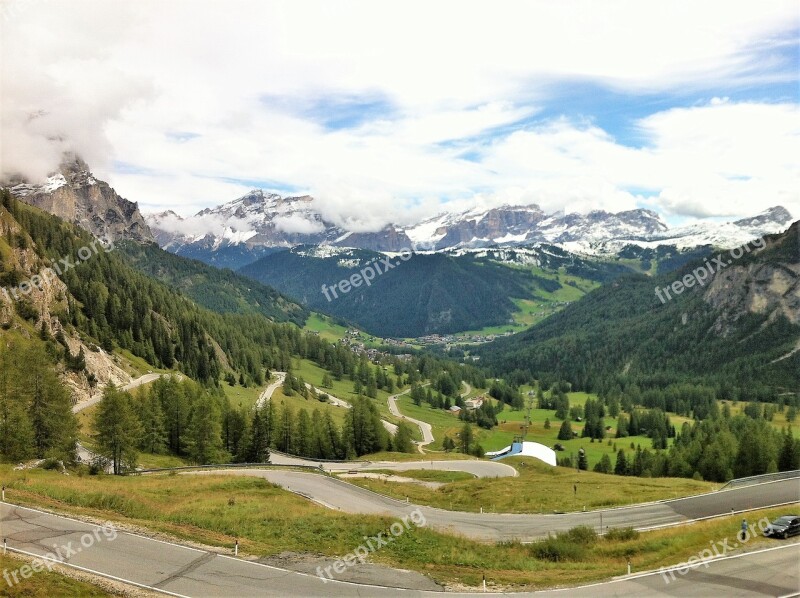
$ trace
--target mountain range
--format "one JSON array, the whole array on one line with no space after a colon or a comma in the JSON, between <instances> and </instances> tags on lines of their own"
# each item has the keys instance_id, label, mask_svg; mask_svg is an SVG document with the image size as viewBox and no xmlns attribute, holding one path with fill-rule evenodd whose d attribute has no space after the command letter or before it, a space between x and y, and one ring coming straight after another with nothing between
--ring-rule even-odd
<instances>
[{"instance_id":1,"label":"mountain range","mask_svg":"<svg viewBox=\"0 0 800 598\"><path fill-rule=\"evenodd\" d=\"M2 182L18 199L54 214L87 230L95 235L141 242L155 241L168 251L217 265L236 269L274 251L301 245L328 245L394 253L407 248L419 252L531 246L540 243L559 246L573 253L588 255L615 255L629 245L652 249L662 244L685 248L707 245L726 248L738 246L752 239L785 230L792 221L792 216L784 207L776 206L752 217L724 223L701 222L671 229L660 215L650 210L638 209L614 213L599 210L584 214L561 212L549 215L536 205L506 205L489 209L474 208L463 212L446 212L410 225L391 224L376 232L349 231L326 220L318 208L318 202L311 196L282 196L256 189L239 198L185 218L171 211L143 216L136 203L122 197L107 183L94 176L89 167L78 155L65 155L59 170L42 183L34 183L20 179Z\"/></svg>"},{"instance_id":2,"label":"mountain range","mask_svg":"<svg viewBox=\"0 0 800 598\"><path fill-rule=\"evenodd\" d=\"M279 248L321 244L383 252L397 252L407 248L416 251L440 251L529 246L538 243L557 245L572 252L593 255L615 254L628 245L643 247L670 245L682 248L709 245L728 248L740 245L755 238L785 230L793 218L784 207L776 206L754 217L725 223L704 222L671 229L658 214L650 210L638 209L615 213L592 211L587 214L565 213L547 214L535 204L524 206L507 205L489 209L475 209L454 213L444 213L409 226L389 225L377 232L348 231L325 220L311 196L289 197L253 190L243 197L185 218L173 212L147 215L146 220L160 246L174 253L233 268L241 267Z\"/></svg>"}]
</instances>

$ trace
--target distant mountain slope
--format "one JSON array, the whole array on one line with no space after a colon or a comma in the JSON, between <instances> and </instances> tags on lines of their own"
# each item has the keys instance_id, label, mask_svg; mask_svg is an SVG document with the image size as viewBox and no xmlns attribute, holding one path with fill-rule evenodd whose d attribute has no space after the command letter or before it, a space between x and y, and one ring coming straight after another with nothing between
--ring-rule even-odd
<instances>
[{"instance_id":1,"label":"distant mountain slope","mask_svg":"<svg viewBox=\"0 0 800 598\"><path fill-rule=\"evenodd\" d=\"M370 286L362 285L335 297L329 292L330 302L322 291L322 285L332 286L358 272L368 264L385 256L367 250L305 246L267 256L241 269L240 273L277 288L310 308L332 314L358 324L373 334L392 337L417 337L435 333L446 334L508 323L517 308L512 299L529 298L538 290L546 294L561 288L562 284L557 280L536 276L528 269L500 264L486 255L415 254L406 262L393 255L390 261L395 266L385 273L375 277ZM570 262L571 256L558 257L540 249L538 259L526 254L527 262L518 264L530 267L538 260L553 259L547 265L555 269ZM590 272L597 279L609 278L630 270L623 266L600 266Z\"/></svg>"},{"instance_id":2,"label":"distant mountain slope","mask_svg":"<svg viewBox=\"0 0 800 598\"><path fill-rule=\"evenodd\" d=\"M282 295L274 289L226 269L219 269L201 262L177 256L163 250L154 244L140 244L124 241L118 248L136 269L162 282L170 287L181 291L200 305L219 313L259 314L276 321L292 321L302 326L308 315L306 310Z\"/></svg>"},{"instance_id":3,"label":"distant mountain slope","mask_svg":"<svg viewBox=\"0 0 800 598\"><path fill-rule=\"evenodd\" d=\"M800 384L800 222L795 222L786 233L766 237L766 248L746 253L715 274L704 286L696 286L662 303L655 294L656 286L663 288L689 275L705 262L689 263L678 271L653 278L634 276L621 278L592 292L559 313L519 335L477 349L483 363L499 374L522 369L534 375L567 379L580 389L607 390L622 379L639 383L643 387L681 381L703 381L721 388L736 387L740 398L763 398L787 390L798 392Z\"/></svg>"},{"instance_id":4,"label":"distant mountain slope","mask_svg":"<svg viewBox=\"0 0 800 598\"><path fill-rule=\"evenodd\" d=\"M523 297L530 294L526 287L534 283L531 273L511 271L503 266L477 263L470 259L456 259L441 255L415 255L405 263L393 257L391 263L400 262L394 269L375 277L370 286L355 288L328 301L322 291L322 284L330 286L348 278L382 255L364 250L342 250L334 255L319 257L309 247L269 255L242 269L241 273L276 287L309 307L358 323L370 332L383 336L412 337L435 333L445 333L507 322L515 306L509 297Z\"/></svg>"},{"instance_id":5,"label":"distant mountain slope","mask_svg":"<svg viewBox=\"0 0 800 598\"><path fill-rule=\"evenodd\" d=\"M96 179L85 162L79 156L67 155L61 165L60 172L52 176L42 184L19 182L10 186L11 193L20 200L75 224L88 231L97 237L107 237L113 240L129 239L141 242L154 240L149 228L139 210L137 204L121 197L104 181Z\"/></svg>"}]
</instances>

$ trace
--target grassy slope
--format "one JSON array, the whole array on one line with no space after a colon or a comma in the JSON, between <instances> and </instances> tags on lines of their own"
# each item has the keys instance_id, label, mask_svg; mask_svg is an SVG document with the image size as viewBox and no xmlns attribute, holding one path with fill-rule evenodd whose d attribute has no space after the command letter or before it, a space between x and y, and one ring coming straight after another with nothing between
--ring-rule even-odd
<instances>
[{"instance_id":1,"label":"grassy slope","mask_svg":"<svg viewBox=\"0 0 800 598\"><path fill-rule=\"evenodd\" d=\"M5 580L0 580L0 595L5 597L46 598L70 596L78 596L88 598L112 596L113 595L96 586L71 578L66 575L55 572L45 570L32 574L27 580L18 575L19 583L9 586ZM11 572L19 569L30 562L10 555L14 553L6 555L0 554L0 570L8 570L9 578L13 581Z\"/></svg>"},{"instance_id":2,"label":"grassy slope","mask_svg":"<svg viewBox=\"0 0 800 598\"><path fill-rule=\"evenodd\" d=\"M591 469L606 453L614 465L619 448L625 450L627 459L633 458L635 451L630 444L651 450L652 440L644 435L616 439L617 418L606 416L603 421L611 428L603 442L580 437L565 441L557 439L562 420L556 419L553 410L531 409L530 423L525 440L536 442L551 447L560 442L566 450L558 456L577 455L580 448L584 448ZM457 417L440 410L432 409L427 403L417 407L406 395L398 401L401 412L411 417L425 421L432 425L435 441L429 448L435 451L442 450L441 442L446 434L457 441L458 434L463 424ZM499 425L490 431L473 427L477 441L487 451L499 450L509 445L516 435L523 433L521 428L527 410L514 411L507 407L497 415ZM583 392L567 393L571 405L584 405L588 397L597 399L596 395ZM781 431L786 425L785 411L776 413L770 424ZM692 423L692 419L669 413L671 423L678 431L684 422ZM790 425L796 438L800 435L800 416ZM729 404L734 415L742 411L746 403ZM583 422L572 422L573 431L580 434L584 426ZM469 396L486 393L486 389L473 389ZM544 427L546 419L550 419L550 430ZM526 394L530 387L522 387L521 391Z\"/></svg>"},{"instance_id":3,"label":"grassy slope","mask_svg":"<svg viewBox=\"0 0 800 598\"><path fill-rule=\"evenodd\" d=\"M345 377L341 381L333 380L332 388L326 389L322 387L322 379L327 371L308 360L298 359L293 361L294 367L294 375L302 377L305 382L309 383L322 390L329 390L333 396L352 403L358 397L353 391L353 382ZM399 423L400 419L390 413L387 401L389 394L384 390L379 390L375 402L382 418L393 423ZM411 426L412 438L420 441L421 437L419 430L416 426Z\"/></svg>"},{"instance_id":4,"label":"grassy slope","mask_svg":"<svg viewBox=\"0 0 800 598\"><path fill-rule=\"evenodd\" d=\"M540 288L533 289L529 298L510 298L517 308L512 314L513 322L497 326L490 326L479 329L460 332L455 336L502 334L506 332L520 332L545 319L565 307L566 302L576 301L586 294L601 285L593 281L565 273L563 268L556 272L542 269L537 267L524 268L516 267L513 268L527 270L539 277L554 280L558 278L562 283L562 287L555 291L550 292Z\"/></svg>"},{"instance_id":5,"label":"grassy slope","mask_svg":"<svg viewBox=\"0 0 800 598\"><path fill-rule=\"evenodd\" d=\"M256 478L181 476L168 475L114 478L107 476L67 476L41 470L15 472L3 465L0 472L7 484L7 498L12 502L43 506L78 515L93 516L161 531L185 540L195 540L212 546L231 547L234 537L239 537L242 553L263 556L287 551L312 552L328 555L343 555L362 542L364 536L384 531L393 520L383 517L344 514L331 511ZM492 585L539 587L594 581L623 573L630 554L635 572L683 561L708 545L709 540L734 536L741 518L736 516L646 534L630 541L600 541L577 560L557 563L535 559L530 547L512 543L499 545L483 544L421 528L408 533L372 556L375 562L424 572L440 582L478 586L484 572ZM767 510L771 518L793 508ZM757 520L761 513L748 514L748 520ZM768 542L760 538L750 544ZM536 493L548 494L544 487Z\"/></svg>"},{"instance_id":6,"label":"grassy slope","mask_svg":"<svg viewBox=\"0 0 800 598\"><path fill-rule=\"evenodd\" d=\"M623 477L559 467L555 468L545 465L533 458L513 457L502 461L517 468L519 476L512 478L488 478L457 481L435 491L408 484L362 479L351 480L356 484L402 500L408 496L412 502L450 509L476 512L481 509L492 512L542 513L601 508L696 494L716 489L719 485L682 478L645 478ZM577 484L577 493L572 489Z\"/></svg>"},{"instance_id":7,"label":"grassy slope","mask_svg":"<svg viewBox=\"0 0 800 598\"><path fill-rule=\"evenodd\" d=\"M347 328L334 322L332 318L313 312L305 322L304 330L318 333L321 338L334 342L344 337L346 333Z\"/></svg>"}]
</instances>

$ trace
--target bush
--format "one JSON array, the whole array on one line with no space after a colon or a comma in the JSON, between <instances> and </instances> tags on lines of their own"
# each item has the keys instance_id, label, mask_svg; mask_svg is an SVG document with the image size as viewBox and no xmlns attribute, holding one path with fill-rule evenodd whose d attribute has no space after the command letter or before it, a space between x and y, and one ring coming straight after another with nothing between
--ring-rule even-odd
<instances>
[{"instance_id":1,"label":"bush","mask_svg":"<svg viewBox=\"0 0 800 598\"><path fill-rule=\"evenodd\" d=\"M615 541L625 541L637 539L639 536L639 532L631 527L626 527L624 528L612 528L608 530L604 536L605 539Z\"/></svg>"},{"instance_id":2,"label":"bush","mask_svg":"<svg viewBox=\"0 0 800 598\"><path fill-rule=\"evenodd\" d=\"M21 299L15 303L15 307L18 314L23 320L35 321L39 316L39 312L33 303L27 299Z\"/></svg>"},{"instance_id":3,"label":"bush","mask_svg":"<svg viewBox=\"0 0 800 598\"><path fill-rule=\"evenodd\" d=\"M578 561L584 558L588 547L594 544L597 540L597 535L593 528L583 525L558 534L554 537L549 537L545 540L530 545L530 554L538 559L554 562L567 561Z\"/></svg>"},{"instance_id":4,"label":"bush","mask_svg":"<svg viewBox=\"0 0 800 598\"><path fill-rule=\"evenodd\" d=\"M46 458L41 464L41 468L47 470L59 470L63 468L63 464L58 459L52 458Z\"/></svg>"},{"instance_id":5,"label":"bush","mask_svg":"<svg viewBox=\"0 0 800 598\"><path fill-rule=\"evenodd\" d=\"M565 532L558 534L557 538L588 546L592 545L597 542L598 535L592 527L586 525L582 525L572 528Z\"/></svg>"},{"instance_id":6,"label":"bush","mask_svg":"<svg viewBox=\"0 0 800 598\"><path fill-rule=\"evenodd\" d=\"M556 536L535 543L530 546L530 554L537 559L551 562L570 561L577 561L582 560L586 552L586 547L570 541L560 536Z\"/></svg>"}]
</instances>

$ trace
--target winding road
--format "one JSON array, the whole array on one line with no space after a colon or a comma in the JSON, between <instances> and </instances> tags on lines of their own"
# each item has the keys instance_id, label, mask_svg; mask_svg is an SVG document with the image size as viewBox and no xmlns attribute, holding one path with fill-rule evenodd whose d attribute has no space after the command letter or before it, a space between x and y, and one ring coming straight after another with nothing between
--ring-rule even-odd
<instances>
[{"instance_id":1,"label":"winding road","mask_svg":"<svg viewBox=\"0 0 800 598\"><path fill-rule=\"evenodd\" d=\"M256 405L260 407L264 402L269 400L276 389L282 385L286 376L286 372L274 372L276 379L268 385L258 398ZM326 390L315 387L309 383L305 383L307 388L313 390L319 394L325 394L328 398L328 403L334 406L348 409L352 408L350 403L332 395ZM393 435L397 432L397 425L382 419L381 422L386 430Z\"/></svg>"},{"instance_id":2,"label":"winding road","mask_svg":"<svg viewBox=\"0 0 800 598\"><path fill-rule=\"evenodd\" d=\"M527 542L580 525L587 525L603 531L616 527L632 527L642 530L681 524L692 520L727 515L734 511L739 512L779 505L800 502L800 483L797 478L760 484L688 497L596 511L550 514L473 513L447 510L408 503L384 496L335 478L312 473L255 469L187 471L187 475L241 475L263 478L329 508L355 514L381 514L399 518L419 508L430 526L443 532L456 533L479 541L505 541L516 540ZM430 463L429 468L455 471L480 472L484 477L496 473L483 467L500 463L480 461L442 461ZM387 469L398 471L425 467L418 462L396 463L392 468L381 463L347 468L351 470Z\"/></svg>"},{"instance_id":3,"label":"winding road","mask_svg":"<svg viewBox=\"0 0 800 598\"><path fill-rule=\"evenodd\" d=\"M395 416L410 422L418 426L421 432L423 440L420 442L416 442L419 452L425 454L423 447L428 445L434 442L431 425L426 422L409 417L402 414L396 404L397 399L401 396L411 391L407 388L405 391L388 397L388 406L391 413Z\"/></svg>"},{"instance_id":4,"label":"winding road","mask_svg":"<svg viewBox=\"0 0 800 598\"><path fill-rule=\"evenodd\" d=\"M172 375L170 374L165 374L149 373L133 380L129 383L120 388L125 391L130 391L142 385L155 381L163 375ZM98 403L103 399L103 392L97 392L97 395L85 401L75 404L72 409L73 413L77 413Z\"/></svg>"},{"instance_id":5,"label":"winding road","mask_svg":"<svg viewBox=\"0 0 800 598\"><path fill-rule=\"evenodd\" d=\"M476 513L450 511L394 500L329 476L298 471L253 469L187 471L184 475L243 475L263 478L330 509L357 514L377 514L398 518L420 509L429 527L483 541L515 540L529 541L582 524L605 530L612 527L632 527L643 530L773 506L800 502L800 483L797 478L762 483L690 497L598 511L548 515ZM70 566L171 595L198 597L235 596L396 596L401 590L404 596L441 597L441 592L333 581L180 545L162 542L134 534L119 532L114 540L98 541L61 560ZM658 572L635 575L585 587L520 594L515 596L570 597L708 596L795 595L800 591L800 544L796 543L713 561L707 566L668 578ZM50 552L54 544L80 546L81 537L95 529L93 525L7 503L0 503L0 526L10 550L39 556ZM512 467L496 462L475 460L396 462L315 462L273 452L271 461L278 465L313 466L330 473L349 471L429 469L467 472L480 478L517 475ZM423 431L421 447L434 441L429 424L405 417ZM132 382L126 389L155 380L159 374L148 374ZM401 393L389 397L390 412L403 418L395 403ZM266 401L278 385L282 379L272 383L259 398ZM96 403L99 399L74 406L76 412ZM446 596L468 596L473 594L450 593Z\"/></svg>"},{"instance_id":6,"label":"winding road","mask_svg":"<svg viewBox=\"0 0 800 598\"><path fill-rule=\"evenodd\" d=\"M307 467L315 467L329 473L338 473L350 471L388 470L395 471L422 470L451 471L468 473L479 478L513 477L518 475L517 470L508 465L493 461L459 459L453 460L408 461L404 462L390 461L326 461L306 459L271 450L270 459L270 464L286 466ZM233 472L242 472L237 467Z\"/></svg>"}]
</instances>

